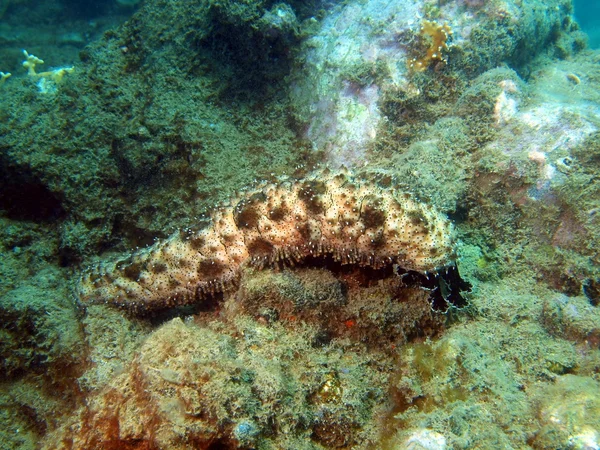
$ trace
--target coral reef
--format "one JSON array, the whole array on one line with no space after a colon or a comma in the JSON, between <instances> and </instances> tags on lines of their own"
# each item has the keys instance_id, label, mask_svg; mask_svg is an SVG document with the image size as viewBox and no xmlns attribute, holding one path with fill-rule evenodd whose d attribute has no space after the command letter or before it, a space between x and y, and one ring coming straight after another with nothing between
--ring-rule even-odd
<instances>
[{"instance_id":1,"label":"coral reef","mask_svg":"<svg viewBox=\"0 0 600 450\"><path fill-rule=\"evenodd\" d=\"M206 295L224 291L237 280L241 266L246 263L259 267L270 266L279 262L292 264L308 257L330 255L343 264L356 264L377 269L383 266L396 264L404 269L424 272L435 271L452 263L454 252L452 228L446 219L427 205L413 201L408 194L399 194L371 183L363 183L344 173L331 173L325 170L305 179L267 186L233 200L231 204L215 211L211 218L211 225L200 231L179 232L164 242L160 242L131 256L104 262L83 274L78 287L78 295L82 302L107 302L140 311L193 302Z\"/></svg>"},{"instance_id":2,"label":"coral reef","mask_svg":"<svg viewBox=\"0 0 600 450\"><path fill-rule=\"evenodd\" d=\"M24 449L346 449L599 448L600 300L600 63L599 53L585 50L570 0L430 0L266 1L204 0L200 2L145 0L125 23L103 14L110 5L123 14L125 2L11 2L0 27L1 70L12 73L0 97L0 449ZM21 66L23 47L59 65L76 65L51 96L38 93L39 72L28 76ZM439 58L423 24L442 41L441 23L452 29L452 42ZM322 167L353 165L353 174L324 171ZM409 69L409 59L423 60L422 70ZM91 4L105 11L91 19Z\"/></svg>"}]
</instances>

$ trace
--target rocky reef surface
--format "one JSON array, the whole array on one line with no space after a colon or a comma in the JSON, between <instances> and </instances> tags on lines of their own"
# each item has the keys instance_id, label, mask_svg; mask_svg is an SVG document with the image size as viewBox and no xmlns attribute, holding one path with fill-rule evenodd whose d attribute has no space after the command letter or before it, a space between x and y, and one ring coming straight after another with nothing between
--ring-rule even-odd
<instances>
[{"instance_id":1,"label":"rocky reef surface","mask_svg":"<svg viewBox=\"0 0 600 450\"><path fill-rule=\"evenodd\" d=\"M95 449L211 449L598 448L600 444L600 262L597 250L600 244L600 54L587 48L569 0L272 2L150 0L99 4L96 13L64 3L12 1L1 4L0 77L0 448ZM330 175L344 165L355 174ZM149 301L152 307L115 308ZM216 282L231 273L228 285ZM43 32L27 37L36 26Z\"/></svg>"}]
</instances>

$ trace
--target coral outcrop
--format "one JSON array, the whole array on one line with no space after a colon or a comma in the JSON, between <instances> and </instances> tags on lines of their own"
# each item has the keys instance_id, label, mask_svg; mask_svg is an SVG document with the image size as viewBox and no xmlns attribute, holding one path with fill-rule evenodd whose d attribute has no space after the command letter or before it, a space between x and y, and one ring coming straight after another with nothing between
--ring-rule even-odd
<instances>
[{"instance_id":1,"label":"coral outcrop","mask_svg":"<svg viewBox=\"0 0 600 450\"><path fill-rule=\"evenodd\" d=\"M453 103L466 84L485 71L507 64L519 72L527 73L522 67L543 51L555 52L565 59L582 48L582 40L571 17L572 8L566 0L556 0L544 2L486 1L479 5L457 1L430 2L369 0L360 2L345 2L325 17L317 33L307 39L302 52L302 61L291 74L291 95L296 120L305 124L304 135L317 149L323 149L331 166L357 167L379 159L372 151L374 142L381 143L382 131L393 116L384 106L391 92L398 92L409 104L397 111L402 125L411 119L420 124L431 123L451 115L455 111ZM409 144L415 135L413 130L405 137ZM452 30L452 46L447 45Z\"/></svg>"},{"instance_id":2,"label":"coral outcrop","mask_svg":"<svg viewBox=\"0 0 600 450\"><path fill-rule=\"evenodd\" d=\"M201 230L180 232L132 255L104 262L83 273L78 288L79 298L84 302L108 302L134 310L141 311L194 302L204 296L223 291L237 282L242 264L262 267L277 264L293 264L312 256L332 256L338 262L378 268L396 263L406 270L423 272L434 271L452 262L454 249L451 223L431 207L411 199L408 194L397 195L392 189L383 189L370 182L362 183L348 174L324 171L302 180L270 184L232 200L228 206L216 210L211 216L211 225Z\"/></svg>"},{"instance_id":3,"label":"coral outcrop","mask_svg":"<svg viewBox=\"0 0 600 450\"><path fill-rule=\"evenodd\" d=\"M357 443L375 439L373 418L385 400L385 391L381 387L386 377L386 366L342 343L324 347L313 344L319 339L317 330L298 325L294 331L287 331L280 325L264 326L246 318L239 318L225 327L214 324L206 328L177 318L158 329L142 344L133 361L122 374L115 376L105 388L89 395L85 404L72 415L73 421L56 430L41 448L48 449L134 449L153 448L162 449L309 448L356 448Z\"/></svg>"}]
</instances>

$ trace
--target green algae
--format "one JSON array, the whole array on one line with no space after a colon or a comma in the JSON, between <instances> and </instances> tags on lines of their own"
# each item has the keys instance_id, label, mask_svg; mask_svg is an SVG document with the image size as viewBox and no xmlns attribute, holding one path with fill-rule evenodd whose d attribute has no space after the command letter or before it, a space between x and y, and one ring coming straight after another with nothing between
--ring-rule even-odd
<instances>
[{"instance_id":1,"label":"green algae","mask_svg":"<svg viewBox=\"0 0 600 450\"><path fill-rule=\"evenodd\" d=\"M437 206L441 210L445 212L454 212L458 210L467 193L471 158L467 150L471 147L473 143L469 136L464 122L458 118L440 119L427 130L427 140L416 140L403 152L390 155L383 164L374 163L372 167L376 170L385 170L391 172L399 185L400 190L414 193L418 197ZM445 189L438 189L442 184ZM445 170L438 170L441 166Z\"/></svg>"},{"instance_id":2,"label":"green algae","mask_svg":"<svg viewBox=\"0 0 600 450\"><path fill-rule=\"evenodd\" d=\"M406 345L400 352L400 368L394 386L398 406L395 415L389 419L398 429L389 439L393 442L401 442L417 428L425 427L444 434L453 448L469 448L476 444L482 448L492 447L501 443L512 446L526 445L530 419L535 413L538 399L527 395L528 389L536 389L539 381L550 379L560 380L577 369L577 354L573 345L566 341L553 338L537 321L543 307L543 301L527 292L527 284L517 278L512 278L510 288L486 283L472 300L478 312L474 319L455 325L439 340ZM552 295L549 290L539 294L547 298Z\"/></svg>"},{"instance_id":3,"label":"green algae","mask_svg":"<svg viewBox=\"0 0 600 450\"><path fill-rule=\"evenodd\" d=\"M176 54L163 64L172 66L173 73L156 73L152 65L132 67L145 49L132 47L126 54L122 49L135 29L122 29L122 36L107 34L106 42L84 51L82 64L55 96L40 96L31 83L4 92L7 104L13 105L3 110L2 132L7 150L3 154L3 163L23 171L31 181L20 181L21 190L34 181L43 184L60 203L67 217L59 233L63 255L76 259L106 243L128 235L131 246L147 243L150 237L165 235L170 230L192 224L190 219L209 207L228 198L233 192L258 180L286 170L302 156L301 146L285 123L274 119L283 114L285 103L277 96L258 105L256 100L238 107L224 103L216 104L218 97L225 94L226 87L217 85L215 75L200 75L198 79L188 79L188 67L177 68ZM237 121L229 120L235 113Z\"/></svg>"},{"instance_id":4,"label":"green algae","mask_svg":"<svg viewBox=\"0 0 600 450\"><path fill-rule=\"evenodd\" d=\"M21 374L35 372L43 373L52 380L62 378L61 371L68 371L71 366L77 365L84 351L81 341L81 332L74 303L68 294L63 276L54 269L41 270L29 283L24 283L0 297L0 313L2 320L2 345L0 351L2 355L2 363L0 369L6 380Z\"/></svg>"},{"instance_id":5,"label":"green algae","mask_svg":"<svg viewBox=\"0 0 600 450\"><path fill-rule=\"evenodd\" d=\"M378 84L389 77L389 70L385 62L381 60L377 60L373 62L359 61L350 64L342 70L340 77L360 87L364 87L376 83Z\"/></svg>"}]
</instances>

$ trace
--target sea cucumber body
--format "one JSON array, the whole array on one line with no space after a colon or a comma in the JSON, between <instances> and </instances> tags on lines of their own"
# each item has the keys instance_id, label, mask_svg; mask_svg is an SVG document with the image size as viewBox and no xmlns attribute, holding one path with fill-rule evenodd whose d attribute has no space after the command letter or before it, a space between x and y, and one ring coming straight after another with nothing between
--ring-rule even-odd
<instances>
[{"instance_id":1,"label":"sea cucumber body","mask_svg":"<svg viewBox=\"0 0 600 450\"><path fill-rule=\"evenodd\" d=\"M262 268L278 263L291 264L302 261L308 256L330 255L343 264L355 264L377 268L391 264L397 264L407 270L427 272L450 264L454 257L452 226L446 218L429 206L411 199L408 194L397 194L391 189L384 189L372 183L358 181L347 174L324 171L305 179L269 185L232 200L230 204L214 211L210 226L195 232L180 232L147 248L124 257L104 262L84 272L77 287L81 302L110 303L136 311L157 309L194 302L235 285L242 265L248 264Z\"/></svg>"}]
</instances>

